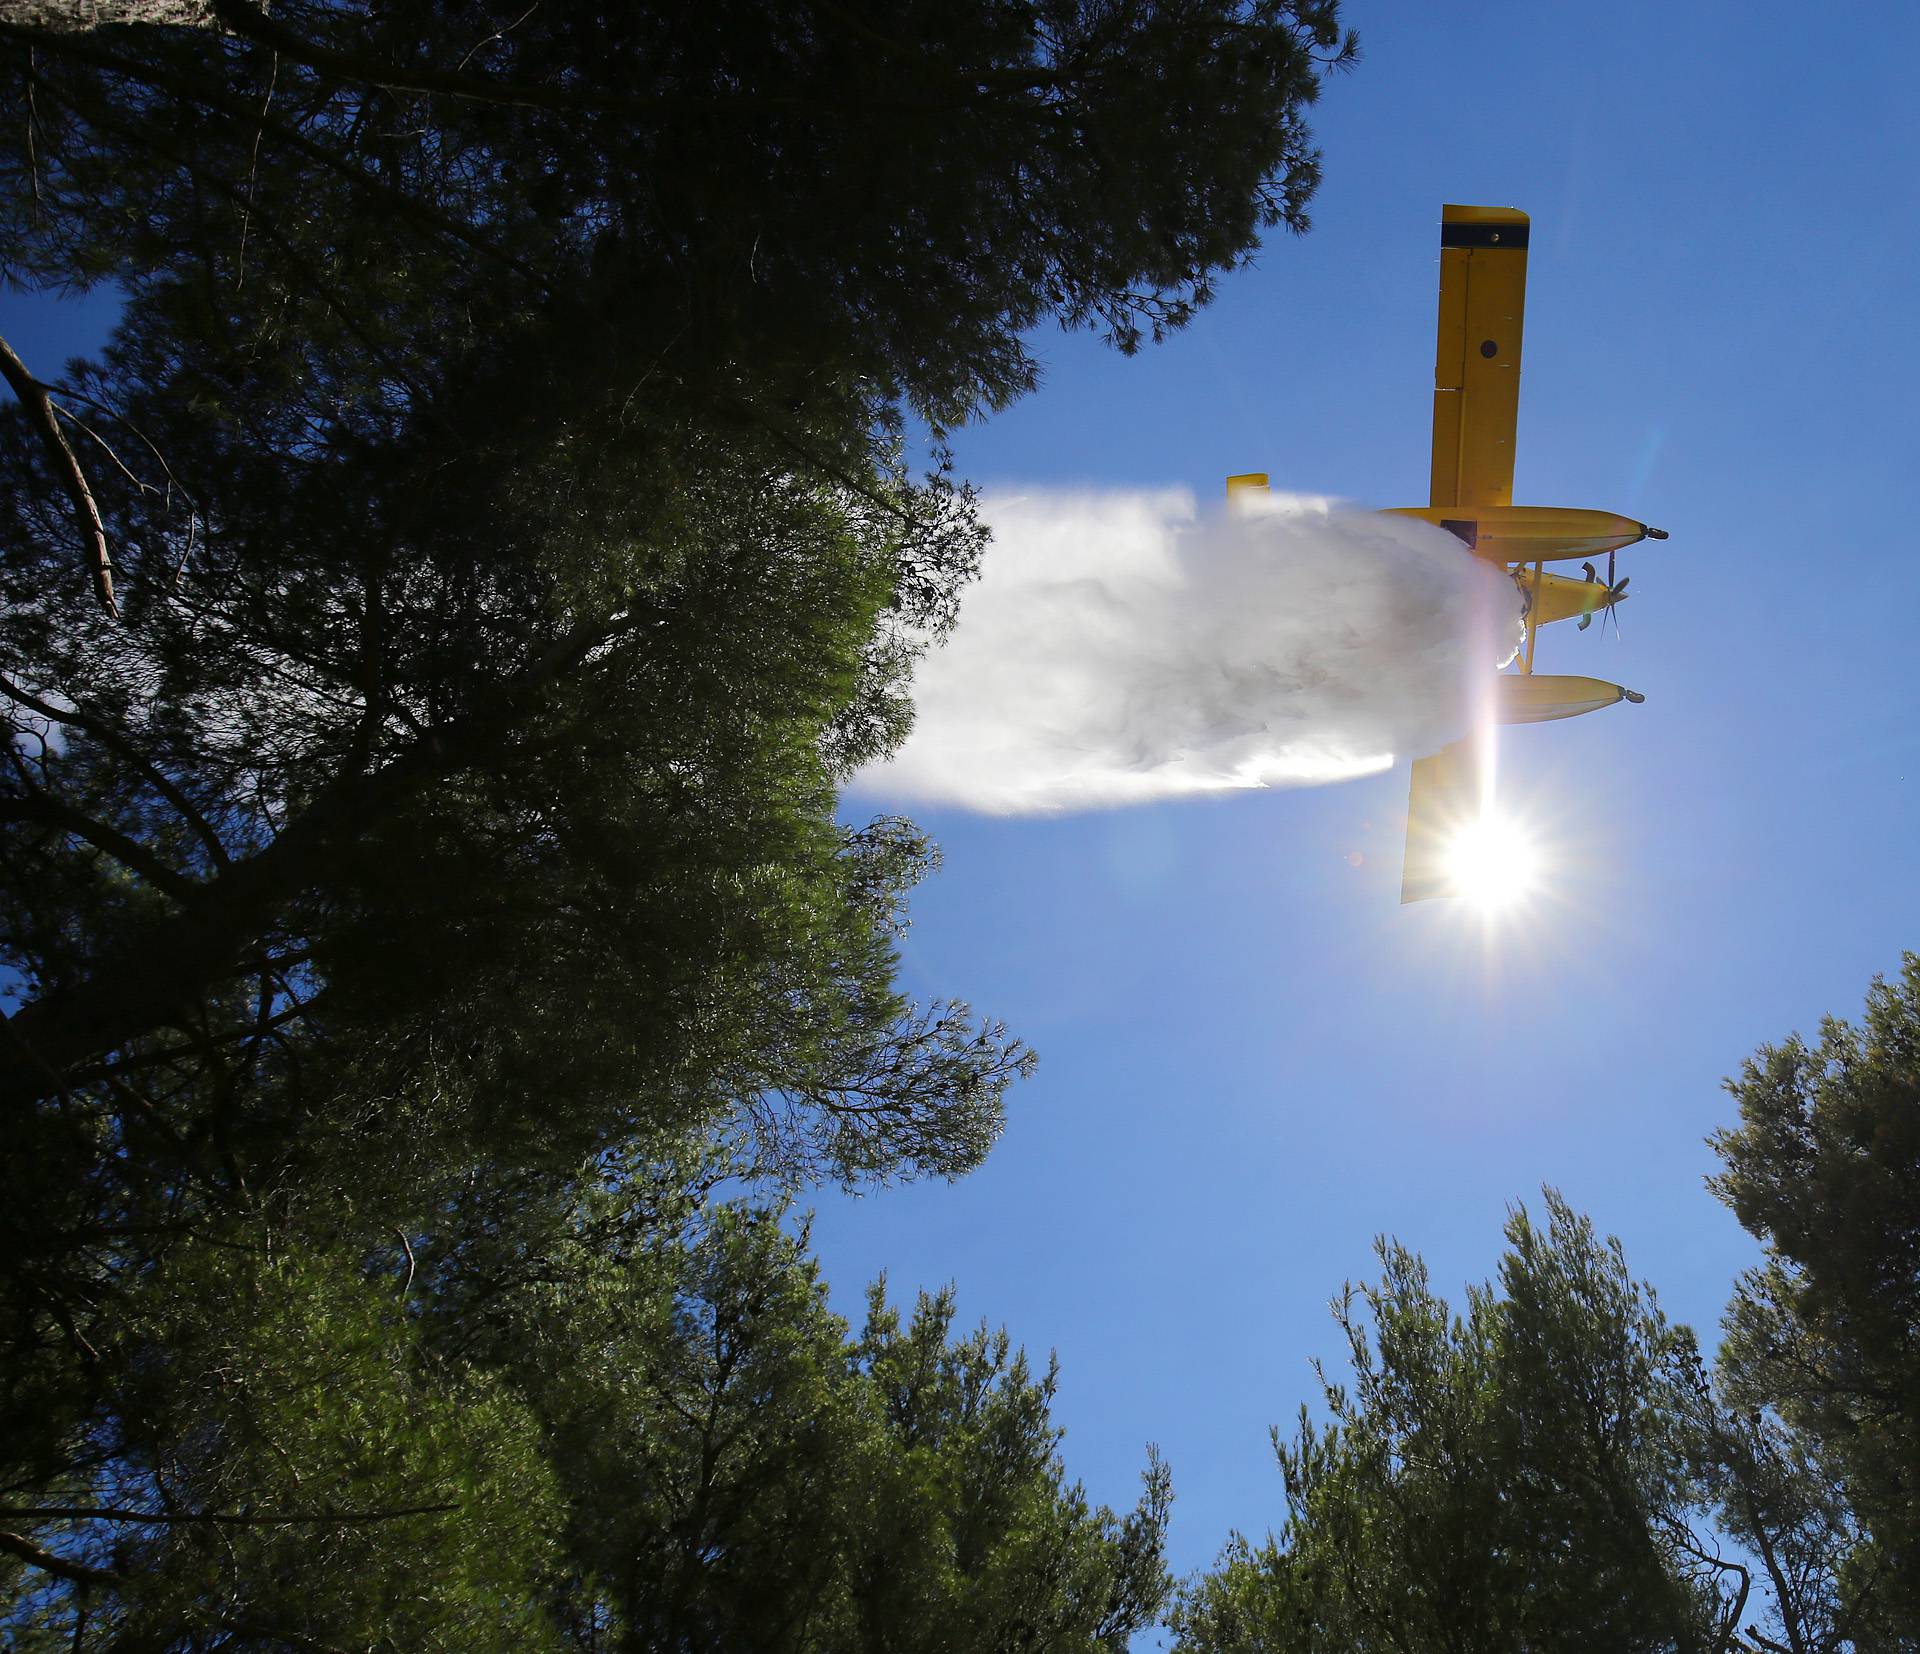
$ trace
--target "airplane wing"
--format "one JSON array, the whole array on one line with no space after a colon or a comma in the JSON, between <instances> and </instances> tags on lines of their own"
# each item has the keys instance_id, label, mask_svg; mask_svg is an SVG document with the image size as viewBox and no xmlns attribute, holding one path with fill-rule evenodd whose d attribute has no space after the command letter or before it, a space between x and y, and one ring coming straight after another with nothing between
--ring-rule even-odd
<instances>
[{"instance_id":1,"label":"airplane wing","mask_svg":"<svg viewBox=\"0 0 1920 1654\"><path fill-rule=\"evenodd\" d=\"M1529 224L1526 213L1510 208L1446 205L1443 209L1430 506L1504 506L1511 505Z\"/></svg>"},{"instance_id":2,"label":"airplane wing","mask_svg":"<svg viewBox=\"0 0 1920 1654\"><path fill-rule=\"evenodd\" d=\"M1449 204L1443 208L1430 501L1431 508L1511 506L1529 219L1517 209ZM1459 827L1479 814L1479 761L1473 737L1413 763L1401 898L1402 904L1453 894L1445 863L1446 847Z\"/></svg>"}]
</instances>

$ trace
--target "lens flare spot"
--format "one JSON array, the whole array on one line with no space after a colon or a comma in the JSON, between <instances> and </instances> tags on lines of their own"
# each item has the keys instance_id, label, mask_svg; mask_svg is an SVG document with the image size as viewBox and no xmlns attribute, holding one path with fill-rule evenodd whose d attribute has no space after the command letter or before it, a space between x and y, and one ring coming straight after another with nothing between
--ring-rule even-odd
<instances>
[{"instance_id":1,"label":"lens flare spot","mask_svg":"<svg viewBox=\"0 0 1920 1654\"><path fill-rule=\"evenodd\" d=\"M1531 893L1539 881L1539 857L1531 838L1512 821L1494 817L1484 817L1461 831L1448 847L1447 870L1457 895L1475 906L1489 910L1506 908Z\"/></svg>"}]
</instances>

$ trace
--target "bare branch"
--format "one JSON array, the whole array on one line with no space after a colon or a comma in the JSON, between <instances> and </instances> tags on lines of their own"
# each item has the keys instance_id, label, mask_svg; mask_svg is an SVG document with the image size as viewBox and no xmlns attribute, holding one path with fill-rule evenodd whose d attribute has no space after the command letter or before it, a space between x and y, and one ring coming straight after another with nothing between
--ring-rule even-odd
<instances>
[{"instance_id":1,"label":"bare branch","mask_svg":"<svg viewBox=\"0 0 1920 1654\"><path fill-rule=\"evenodd\" d=\"M111 558L99 510L82 469L59 424L46 387L36 380L4 338L0 338L0 372L7 379L51 458L89 548L89 566L96 596L107 613L117 619L119 612L113 589Z\"/></svg>"}]
</instances>

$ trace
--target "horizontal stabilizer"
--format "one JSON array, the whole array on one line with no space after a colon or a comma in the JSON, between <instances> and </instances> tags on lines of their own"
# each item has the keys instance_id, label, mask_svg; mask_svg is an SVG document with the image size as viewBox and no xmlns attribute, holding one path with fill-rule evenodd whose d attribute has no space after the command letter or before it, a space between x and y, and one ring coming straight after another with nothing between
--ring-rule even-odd
<instances>
[{"instance_id":1,"label":"horizontal stabilizer","mask_svg":"<svg viewBox=\"0 0 1920 1654\"><path fill-rule=\"evenodd\" d=\"M1451 744L1437 753L1416 760L1412 766L1403 867L1401 904L1457 895L1455 881L1448 867L1448 851L1462 831L1480 816L1481 782L1477 745L1471 738Z\"/></svg>"}]
</instances>

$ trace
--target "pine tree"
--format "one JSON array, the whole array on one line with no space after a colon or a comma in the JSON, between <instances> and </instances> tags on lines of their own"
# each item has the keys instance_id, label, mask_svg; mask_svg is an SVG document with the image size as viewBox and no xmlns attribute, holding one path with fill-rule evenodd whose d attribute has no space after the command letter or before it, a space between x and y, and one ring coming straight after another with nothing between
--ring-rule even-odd
<instances>
[{"instance_id":1,"label":"pine tree","mask_svg":"<svg viewBox=\"0 0 1920 1654\"><path fill-rule=\"evenodd\" d=\"M951 1341L940 1304L850 1346L788 1256L706 1209L722 1182L962 1174L986 1153L1029 1052L996 1021L901 994L895 958L906 893L935 856L908 822L842 823L836 785L903 736L910 662L948 626L984 540L970 494L942 465L941 434L1031 388L1034 326L1092 327L1125 350L1180 325L1271 227L1301 228L1319 166L1302 118L1326 69L1352 58L1331 0L1200 4L541 6L517 18L472 5L215 2L186 16L19 5L0 12L0 83L23 116L0 129L0 279L34 288L114 284L125 308L103 359L64 370L6 357L17 400L0 418L0 685L12 738L0 781L0 959L12 1008L0 1047L0 1429L11 1636L153 1647L471 1647L722 1634L730 1567L632 1568L694 1540L684 1512L607 1502L645 1466L594 1455L566 1395L619 1396L602 1348L566 1340L610 1302L648 1331L625 1344L634 1417L716 1393L700 1328L741 1295L770 1294L775 1420L823 1384L848 1424L814 1462L777 1430L728 1509L719 1556L771 1558L751 1637L903 1636L909 1600L1006 1634L1115 1646L1157 1603L1164 1476L1132 1518L1087 1511L1051 1456L1046 1387L993 1341ZM901 1339L928 1350L1003 1436L906 1441L873 1397ZM848 1509L786 1576L771 1534L827 1469L883 1489L889 1515ZM990 1444L1015 1455L960 1530L925 1490L977 1482ZM859 1547L896 1544L888 1608ZM581 1261L584 1235L632 1267L619 1281Z\"/></svg>"}]
</instances>

